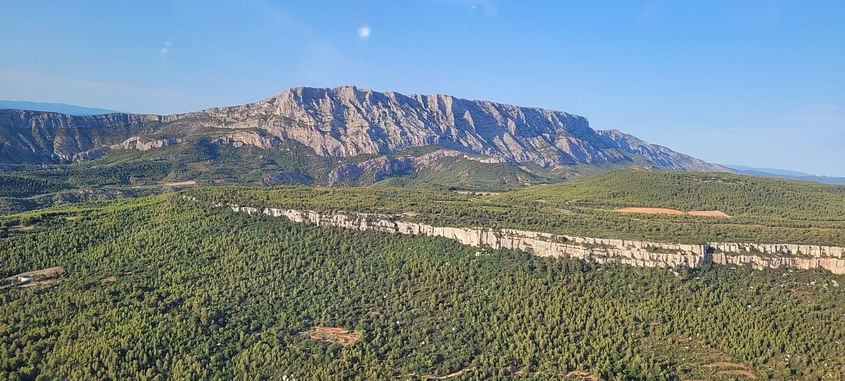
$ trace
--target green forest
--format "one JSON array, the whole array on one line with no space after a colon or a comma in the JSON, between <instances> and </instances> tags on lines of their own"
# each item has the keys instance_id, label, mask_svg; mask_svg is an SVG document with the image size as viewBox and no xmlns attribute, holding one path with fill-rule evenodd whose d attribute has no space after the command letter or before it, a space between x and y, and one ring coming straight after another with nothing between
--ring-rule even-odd
<instances>
[{"instance_id":1,"label":"green forest","mask_svg":"<svg viewBox=\"0 0 845 381\"><path fill-rule=\"evenodd\" d=\"M845 277L820 271L765 270L709 265L699 269L652 269L537 257L525 253L461 246L451 240L321 228L212 207L217 203L336 212L370 212L442 226L476 226L523 229L577 235L690 243L713 241L797 243L845 245L845 187L732 175L623 170L565 182L492 192L471 192L450 183L472 169L455 160L454 171L393 178L365 186L261 185L212 185L200 181L183 190L166 182L182 180L195 169L173 161L139 161L134 153L93 164L33 168L0 178L0 380L105 379L268 379L301 380L445 379L462 380L515 379L691 380L696 379L843 379L845 375ZM716 210L730 215L726 218L617 212L623 207L662 207L685 211ZM504 169L481 174L479 187L503 177L526 179ZM228 153L200 151L179 154L224 157ZM260 177L260 172L232 172L232 178ZM307 172L289 173L291 179L307 178Z\"/></svg>"},{"instance_id":2,"label":"green forest","mask_svg":"<svg viewBox=\"0 0 845 381\"><path fill-rule=\"evenodd\" d=\"M183 200L177 193L89 204L72 204L9 217L30 228L0 239L2 277L61 265L65 272L42 287L0 289L0 379L18 380L77 379L316 379L427 379L449 375L455 380L597 378L609 380L735 379L752 376L762 379L842 379L845 354L845 278L815 271L752 270L747 268L647 269L536 257L522 253L471 248L446 239L400 236L315 227L267 217L246 215ZM358 340L347 346L314 340L301 334L315 327L337 327L356 333Z\"/></svg>"},{"instance_id":3,"label":"green forest","mask_svg":"<svg viewBox=\"0 0 845 381\"><path fill-rule=\"evenodd\" d=\"M405 214L402 218L443 226L479 226L495 228L512 228L580 236L691 243L716 242L796 243L845 246L845 187L726 174L695 174L679 172L623 170L558 184L530 186L511 191L487 193L461 192L395 179L364 187L316 187L312 186L246 187L238 186L197 188L187 193L209 204L225 202L262 208L271 207L333 211ZM676 215L621 213L614 209L623 207L652 207L675 208L683 211L714 210L729 214L728 218Z\"/></svg>"}]
</instances>

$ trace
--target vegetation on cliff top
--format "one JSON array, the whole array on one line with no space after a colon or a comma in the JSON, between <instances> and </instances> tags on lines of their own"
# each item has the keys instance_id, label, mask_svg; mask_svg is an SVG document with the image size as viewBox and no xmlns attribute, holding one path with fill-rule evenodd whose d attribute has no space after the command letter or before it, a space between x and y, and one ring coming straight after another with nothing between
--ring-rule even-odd
<instances>
[{"instance_id":1,"label":"vegetation on cliff top","mask_svg":"<svg viewBox=\"0 0 845 381\"><path fill-rule=\"evenodd\" d=\"M673 172L618 171L573 182L527 187L508 192L481 195L453 192L440 188L407 184L402 187L393 186L398 180L367 187L307 187L303 186L264 188L234 187L210 187L191 190L190 194L209 204L227 202L246 206L396 214L406 213L404 218L441 226L476 226L520 229L594 237L696 243L708 241L726 241L768 243L796 243L845 246L845 187L840 187L726 174L693 174ZM720 210L730 214L731 218L684 215L659 215L618 213L614 209L627 206L667 207L688 210Z\"/></svg>"}]
</instances>

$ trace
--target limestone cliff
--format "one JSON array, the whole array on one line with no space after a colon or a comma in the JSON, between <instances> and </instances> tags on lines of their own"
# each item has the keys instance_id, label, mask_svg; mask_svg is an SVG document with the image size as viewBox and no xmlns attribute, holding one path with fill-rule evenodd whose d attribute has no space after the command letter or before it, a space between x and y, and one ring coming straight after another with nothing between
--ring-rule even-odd
<instances>
[{"instance_id":1,"label":"limestone cliff","mask_svg":"<svg viewBox=\"0 0 845 381\"><path fill-rule=\"evenodd\" d=\"M348 86L331 89L319 88L291 88L276 96L250 104L168 116L119 114L75 116L54 113L13 110L0 110L0 163L42 163L91 159L132 139L136 142L125 148L140 149L148 142L164 141L188 144L199 139L232 146L251 145L269 149L278 147L280 142L298 142L324 157L380 156L415 147L438 146L464 154L480 156L490 162L534 163L547 168L578 164L643 163L660 168L703 171L727 171L725 169L615 131L594 131L584 117L558 111L457 98L447 95L404 95L393 92L380 92Z\"/></svg>"},{"instance_id":2,"label":"limestone cliff","mask_svg":"<svg viewBox=\"0 0 845 381\"><path fill-rule=\"evenodd\" d=\"M845 248L828 246L776 244L726 243L682 244L583 237L509 229L442 227L402 220L400 215L386 215L355 213L347 214L339 213L329 214L291 209L269 208L262 209L231 204L218 204L217 207L227 207L236 212L286 218L292 221L320 226L331 226L362 231L375 231L394 234L422 235L449 238L466 245L487 247L495 249L511 249L529 252L539 256L558 257L565 256L603 263L618 263L641 267L657 267L668 268L679 267L696 268L708 263L723 265L749 265L755 268L823 269L836 274L845 274Z\"/></svg>"}]
</instances>

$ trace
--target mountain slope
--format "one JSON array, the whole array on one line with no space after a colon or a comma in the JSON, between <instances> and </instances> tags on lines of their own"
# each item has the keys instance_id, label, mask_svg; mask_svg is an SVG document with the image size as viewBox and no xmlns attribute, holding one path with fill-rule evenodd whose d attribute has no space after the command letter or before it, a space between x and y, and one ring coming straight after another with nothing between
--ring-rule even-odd
<instances>
[{"instance_id":1,"label":"mountain slope","mask_svg":"<svg viewBox=\"0 0 845 381\"><path fill-rule=\"evenodd\" d=\"M436 146L459 152L484 157L491 162L531 163L550 169L582 164L594 165L617 164L700 171L728 171L723 167L707 163L616 131L594 131L583 117L557 111L462 99L446 95L404 95L393 92L377 92L349 86L331 89L301 88L289 89L274 97L250 104L168 116L120 114L74 116L52 113L10 110L0 110L0 163L50 163L95 158L116 149L152 149L174 144L190 144L202 140L219 145L243 146L250 145L268 149L278 148L282 142L298 142L310 148L319 156L345 158L368 155L377 156L417 147Z\"/></svg>"}]
</instances>

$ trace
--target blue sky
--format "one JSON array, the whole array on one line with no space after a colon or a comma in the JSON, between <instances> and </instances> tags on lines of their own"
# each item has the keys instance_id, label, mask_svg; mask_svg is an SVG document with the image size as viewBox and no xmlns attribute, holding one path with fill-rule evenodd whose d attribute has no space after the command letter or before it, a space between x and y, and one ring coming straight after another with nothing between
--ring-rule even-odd
<instances>
[{"instance_id":1,"label":"blue sky","mask_svg":"<svg viewBox=\"0 0 845 381\"><path fill-rule=\"evenodd\" d=\"M345 84L406 93L445 93L461 97L551 108L586 116L595 129L617 129L712 162L801 170L822 175L845 176L845 5L845 1L501 1L490 0L316 1L77 1L0 0L3 16L0 33L4 37L0 63L0 99L60 102L132 112L171 113L255 101L295 86L333 87Z\"/></svg>"}]
</instances>

